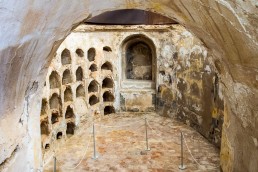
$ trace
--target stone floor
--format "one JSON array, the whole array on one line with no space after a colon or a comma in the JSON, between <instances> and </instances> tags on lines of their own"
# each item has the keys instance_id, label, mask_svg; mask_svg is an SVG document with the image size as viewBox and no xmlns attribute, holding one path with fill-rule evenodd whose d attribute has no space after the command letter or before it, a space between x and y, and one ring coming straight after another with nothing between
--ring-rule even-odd
<instances>
[{"instance_id":1,"label":"stone floor","mask_svg":"<svg viewBox=\"0 0 258 172\"><path fill-rule=\"evenodd\" d=\"M138 172L147 171L172 171L170 172L179 171L178 167L180 163L180 131L184 132L185 140L197 163L193 159L190 154L185 145L184 146L184 159L187 169L181 170L186 172L201 171L208 172L219 171L219 151L199 134L187 126L172 119L159 116L155 114L113 114L95 120L96 138L96 144L98 155L99 156L96 160L92 159L93 153L92 130L92 126L88 123L81 127L77 132L77 134L71 137L64 143L55 146L60 148L59 149L56 154L57 160L57 171L63 172L80 171L140 171ZM145 151L146 147L145 134L145 116L149 124L148 131L150 151ZM53 159L49 163L44 166L44 171L48 172L53 171ZM85 158L80 162L83 157ZM85 155L86 148L87 150Z\"/></svg>"}]
</instances>

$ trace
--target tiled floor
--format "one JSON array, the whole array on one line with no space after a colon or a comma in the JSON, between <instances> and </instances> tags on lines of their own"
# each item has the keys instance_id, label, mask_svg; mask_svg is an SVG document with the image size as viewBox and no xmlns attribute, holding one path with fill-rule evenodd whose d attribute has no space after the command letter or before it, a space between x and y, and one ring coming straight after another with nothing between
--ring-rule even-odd
<instances>
[{"instance_id":1,"label":"tiled floor","mask_svg":"<svg viewBox=\"0 0 258 172\"><path fill-rule=\"evenodd\" d=\"M169 118L162 117L154 113L152 114L114 114L100 118L95 120L96 138L96 146L99 157L96 160L92 159L93 154L92 127L89 123L82 126L77 132L77 134L69 138L64 144L56 145L59 149L57 152L57 171L63 172L80 171L140 171L138 172L147 171L180 171L178 167L180 163L180 131L184 132L185 140L195 159L200 165L197 164L190 155L185 145L184 146L184 160L187 167L184 171L188 172L199 171L207 172L219 171L219 151L199 134L187 126ZM149 124L148 129L149 143L151 150L149 151L145 151L146 147L145 126L145 118L146 116ZM44 171L48 172L53 171L53 160L44 166ZM80 161L85 153L85 157L80 164Z\"/></svg>"}]
</instances>

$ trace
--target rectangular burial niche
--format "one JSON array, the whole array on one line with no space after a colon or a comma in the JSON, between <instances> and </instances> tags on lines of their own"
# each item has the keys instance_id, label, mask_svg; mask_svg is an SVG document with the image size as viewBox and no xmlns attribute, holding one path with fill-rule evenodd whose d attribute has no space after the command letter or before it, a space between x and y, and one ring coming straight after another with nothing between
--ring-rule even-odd
<instances>
[{"instance_id":1,"label":"rectangular burial niche","mask_svg":"<svg viewBox=\"0 0 258 172\"><path fill-rule=\"evenodd\" d=\"M74 135L75 131L75 123L73 122L68 122L67 125L66 134L69 135Z\"/></svg>"},{"instance_id":2,"label":"rectangular burial niche","mask_svg":"<svg viewBox=\"0 0 258 172\"><path fill-rule=\"evenodd\" d=\"M78 48L77 50L76 48L76 53L78 57L84 57L84 51L82 49Z\"/></svg>"},{"instance_id":3,"label":"rectangular burial niche","mask_svg":"<svg viewBox=\"0 0 258 172\"><path fill-rule=\"evenodd\" d=\"M113 68L111 63L107 61L108 62L106 62L101 66L101 70L111 70L109 71L113 72Z\"/></svg>"},{"instance_id":4,"label":"rectangular burial niche","mask_svg":"<svg viewBox=\"0 0 258 172\"><path fill-rule=\"evenodd\" d=\"M104 48L103 46L103 51L106 52L112 52L112 50L109 46L105 46Z\"/></svg>"},{"instance_id":5,"label":"rectangular burial niche","mask_svg":"<svg viewBox=\"0 0 258 172\"><path fill-rule=\"evenodd\" d=\"M79 97L85 97L85 90L83 85L79 85L76 90L76 95L77 99Z\"/></svg>"},{"instance_id":6,"label":"rectangular burial niche","mask_svg":"<svg viewBox=\"0 0 258 172\"><path fill-rule=\"evenodd\" d=\"M70 86L67 86L64 92L64 102L73 101L73 97L72 90Z\"/></svg>"},{"instance_id":7,"label":"rectangular burial niche","mask_svg":"<svg viewBox=\"0 0 258 172\"><path fill-rule=\"evenodd\" d=\"M63 106L61 104L61 100L60 96L56 93L54 93L51 97L49 101L50 105L50 109L57 109L57 110L61 108L59 107Z\"/></svg>"},{"instance_id":8,"label":"rectangular burial niche","mask_svg":"<svg viewBox=\"0 0 258 172\"><path fill-rule=\"evenodd\" d=\"M88 54L87 52L89 62L91 62L95 60L96 52L95 48L91 48L88 50Z\"/></svg>"},{"instance_id":9,"label":"rectangular burial niche","mask_svg":"<svg viewBox=\"0 0 258 172\"><path fill-rule=\"evenodd\" d=\"M126 51L126 77L127 79L146 80L152 80L152 52L150 47L145 43L141 41L134 43L127 48Z\"/></svg>"},{"instance_id":10,"label":"rectangular burial niche","mask_svg":"<svg viewBox=\"0 0 258 172\"><path fill-rule=\"evenodd\" d=\"M115 108L112 106L106 106L104 109L104 115L114 114L115 112Z\"/></svg>"},{"instance_id":11,"label":"rectangular burial niche","mask_svg":"<svg viewBox=\"0 0 258 172\"><path fill-rule=\"evenodd\" d=\"M67 84L72 83L72 78L71 73L69 69L67 69L63 72L62 83L63 85Z\"/></svg>"},{"instance_id":12,"label":"rectangular burial niche","mask_svg":"<svg viewBox=\"0 0 258 172\"><path fill-rule=\"evenodd\" d=\"M79 66L76 71L76 81L82 81L83 79L83 71L81 67Z\"/></svg>"},{"instance_id":13,"label":"rectangular burial niche","mask_svg":"<svg viewBox=\"0 0 258 172\"><path fill-rule=\"evenodd\" d=\"M62 132L58 132L56 136L56 140L58 140L62 139L63 132L62 134Z\"/></svg>"},{"instance_id":14,"label":"rectangular burial niche","mask_svg":"<svg viewBox=\"0 0 258 172\"><path fill-rule=\"evenodd\" d=\"M47 137L50 133L49 129L48 120L43 120L45 121L42 121L40 125L41 131L41 135L46 135Z\"/></svg>"},{"instance_id":15,"label":"rectangular burial niche","mask_svg":"<svg viewBox=\"0 0 258 172\"><path fill-rule=\"evenodd\" d=\"M92 80L89 85L88 88L88 93L98 92L99 88L99 84L96 80Z\"/></svg>"},{"instance_id":16,"label":"rectangular burial niche","mask_svg":"<svg viewBox=\"0 0 258 172\"><path fill-rule=\"evenodd\" d=\"M97 67L97 65L96 64L92 64L89 69L91 72L94 72L98 70Z\"/></svg>"},{"instance_id":17,"label":"rectangular burial niche","mask_svg":"<svg viewBox=\"0 0 258 172\"><path fill-rule=\"evenodd\" d=\"M89 99L89 104L92 106L100 102L99 101L99 100L97 96L95 95L91 95Z\"/></svg>"},{"instance_id":18,"label":"rectangular burial niche","mask_svg":"<svg viewBox=\"0 0 258 172\"><path fill-rule=\"evenodd\" d=\"M74 118L75 117L74 113L73 108L72 109L70 105L69 105L66 110L65 116L65 120L66 119Z\"/></svg>"},{"instance_id":19,"label":"rectangular burial niche","mask_svg":"<svg viewBox=\"0 0 258 172\"><path fill-rule=\"evenodd\" d=\"M61 86L60 75L56 72L58 71L52 71L49 77L49 81L50 89L60 88Z\"/></svg>"},{"instance_id":20,"label":"rectangular burial niche","mask_svg":"<svg viewBox=\"0 0 258 172\"><path fill-rule=\"evenodd\" d=\"M114 96L110 91L106 91L103 95L103 102L114 102L115 99Z\"/></svg>"},{"instance_id":21,"label":"rectangular burial niche","mask_svg":"<svg viewBox=\"0 0 258 172\"><path fill-rule=\"evenodd\" d=\"M52 112L51 117L51 123L54 124L59 122L59 113L57 112Z\"/></svg>"},{"instance_id":22,"label":"rectangular burial niche","mask_svg":"<svg viewBox=\"0 0 258 172\"><path fill-rule=\"evenodd\" d=\"M61 61L62 65L64 65L71 64L72 60L71 59L71 55L69 50L68 49L64 49L61 54Z\"/></svg>"},{"instance_id":23,"label":"rectangular burial niche","mask_svg":"<svg viewBox=\"0 0 258 172\"><path fill-rule=\"evenodd\" d=\"M43 98L42 100L41 107L41 114L39 115L42 115L40 116L47 115L48 109L48 104L47 99Z\"/></svg>"},{"instance_id":24,"label":"rectangular burial niche","mask_svg":"<svg viewBox=\"0 0 258 172\"><path fill-rule=\"evenodd\" d=\"M112 79L110 78L105 78L102 82L102 87L103 89L108 88L113 88L114 87L114 83Z\"/></svg>"}]
</instances>

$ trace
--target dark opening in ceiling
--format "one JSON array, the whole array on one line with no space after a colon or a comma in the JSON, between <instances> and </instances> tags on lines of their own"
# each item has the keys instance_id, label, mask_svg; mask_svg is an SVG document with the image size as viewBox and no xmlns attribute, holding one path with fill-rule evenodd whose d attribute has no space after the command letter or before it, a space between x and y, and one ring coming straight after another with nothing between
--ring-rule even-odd
<instances>
[{"instance_id":1,"label":"dark opening in ceiling","mask_svg":"<svg viewBox=\"0 0 258 172\"><path fill-rule=\"evenodd\" d=\"M90 24L112 25L156 25L175 24L179 24L176 21L162 15L153 12L135 9L125 9L121 10L118 10L105 12L101 14L91 18L86 21L85 23Z\"/></svg>"}]
</instances>

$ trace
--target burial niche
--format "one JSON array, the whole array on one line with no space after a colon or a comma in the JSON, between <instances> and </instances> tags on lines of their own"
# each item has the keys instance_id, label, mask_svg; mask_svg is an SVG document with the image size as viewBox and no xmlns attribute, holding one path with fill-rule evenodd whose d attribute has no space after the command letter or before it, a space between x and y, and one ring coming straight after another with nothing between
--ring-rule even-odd
<instances>
[{"instance_id":1,"label":"burial niche","mask_svg":"<svg viewBox=\"0 0 258 172\"><path fill-rule=\"evenodd\" d=\"M75 117L74 114L73 107L72 109L70 105L69 105L66 110L65 117L65 119L74 118Z\"/></svg>"},{"instance_id":2,"label":"burial niche","mask_svg":"<svg viewBox=\"0 0 258 172\"><path fill-rule=\"evenodd\" d=\"M60 88L61 87L60 78L59 74L55 71L52 71L49 77L50 90L51 89Z\"/></svg>"},{"instance_id":3,"label":"burial niche","mask_svg":"<svg viewBox=\"0 0 258 172\"><path fill-rule=\"evenodd\" d=\"M65 91L64 92L64 102L73 101L73 98L72 91L71 87L66 87Z\"/></svg>"},{"instance_id":4,"label":"burial niche","mask_svg":"<svg viewBox=\"0 0 258 172\"><path fill-rule=\"evenodd\" d=\"M112 52L112 49L110 47L106 46L104 48L103 46L103 51L108 52Z\"/></svg>"},{"instance_id":5,"label":"burial niche","mask_svg":"<svg viewBox=\"0 0 258 172\"><path fill-rule=\"evenodd\" d=\"M88 51L88 60L91 62L95 60L96 52L97 51L93 48L90 48Z\"/></svg>"},{"instance_id":6,"label":"burial niche","mask_svg":"<svg viewBox=\"0 0 258 172\"><path fill-rule=\"evenodd\" d=\"M75 126L74 122L68 122L67 125L66 134L69 135L67 134L73 135L75 130Z\"/></svg>"},{"instance_id":7,"label":"burial niche","mask_svg":"<svg viewBox=\"0 0 258 172\"><path fill-rule=\"evenodd\" d=\"M76 71L76 81L82 81L83 79L83 71L81 67L78 67Z\"/></svg>"},{"instance_id":8,"label":"burial niche","mask_svg":"<svg viewBox=\"0 0 258 172\"><path fill-rule=\"evenodd\" d=\"M92 95L89 99L89 103L91 106L97 104L99 101L98 97L96 95Z\"/></svg>"},{"instance_id":9,"label":"burial niche","mask_svg":"<svg viewBox=\"0 0 258 172\"><path fill-rule=\"evenodd\" d=\"M92 64L89 69L92 73L93 72L97 71L97 65L96 64Z\"/></svg>"},{"instance_id":10,"label":"burial niche","mask_svg":"<svg viewBox=\"0 0 258 172\"><path fill-rule=\"evenodd\" d=\"M144 80L152 80L152 53L151 48L144 42L141 41L134 43L127 47L126 52L126 74L125 74L127 79Z\"/></svg>"},{"instance_id":11,"label":"burial niche","mask_svg":"<svg viewBox=\"0 0 258 172\"><path fill-rule=\"evenodd\" d=\"M47 113L48 107L48 103L46 99L44 98L42 99L41 110L41 116L48 114Z\"/></svg>"},{"instance_id":12,"label":"burial niche","mask_svg":"<svg viewBox=\"0 0 258 172\"><path fill-rule=\"evenodd\" d=\"M69 50L68 49L64 49L61 54L61 61L62 65L72 64L71 63L71 55Z\"/></svg>"},{"instance_id":13,"label":"burial niche","mask_svg":"<svg viewBox=\"0 0 258 172\"><path fill-rule=\"evenodd\" d=\"M49 103L50 101L50 109L59 109L61 105L60 106L61 101L60 98L57 93L54 93L51 97Z\"/></svg>"},{"instance_id":14,"label":"burial niche","mask_svg":"<svg viewBox=\"0 0 258 172\"><path fill-rule=\"evenodd\" d=\"M50 132L48 126L48 121L46 120L47 121L42 121L40 125L41 131L41 135L49 135Z\"/></svg>"},{"instance_id":15,"label":"burial niche","mask_svg":"<svg viewBox=\"0 0 258 172\"><path fill-rule=\"evenodd\" d=\"M78 48L76 51L76 54L80 57L84 57L84 51L82 49Z\"/></svg>"},{"instance_id":16,"label":"burial niche","mask_svg":"<svg viewBox=\"0 0 258 172\"><path fill-rule=\"evenodd\" d=\"M58 132L56 138L58 140L62 138L62 132Z\"/></svg>"},{"instance_id":17,"label":"burial niche","mask_svg":"<svg viewBox=\"0 0 258 172\"><path fill-rule=\"evenodd\" d=\"M76 90L76 97L85 97L85 90L83 85L79 85Z\"/></svg>"},{"instance_id":18,"label":"burial niche","mask_svg":"<svg viewBox=\"0 0 258 172\"><path fill-rule=\"evenodd\" d=\"M62 83L63 85L68 84L72 82L72 77L69 69L66 69L63 73Z\"/></svg>"},{"instance_id":19,"label":"burial niche","mask_svg":"<svg viewBox=\"0 0 258 172\"><path fill-rule=\"evenodd\" d=\"M59 118L59 113L57 112L53 112L51 116L51 123L54 124L58 122L59 122L58 116Z\"/></svg>"},{"instance_id":20,"label":"burial niche","mask_svg":"<svg viewBox=\"0 0 258 172\"><path fill-rule=\"evenodd\" d=\"M104 115L106 115L110 114L115 113L115 110L113 106L106 106L104 109Z\"/></svg>"},{"instance_id":21,"label":"burial niche","mask_svg":"<svg viewBox=\"0 0 258 172\"><path fill-rule=\"evenodd\" d=\"M102 83L102 88L113 88L114 84L112 79L110 78L105 78Z\"/></svg>"},{"instance_id":22,"label":"burial niche","mask_svg":"<svg viewBox=\"0 0 258 172\"><path fill-rule=\"evenodd\" d=\"M88 93L94 92L98 92L98 85L99 85L97 81L96 80L92 80L94 81L91 81L88 87Z\"/></svg>"},{"instance_id":23,"label":"burial niche","mask_svg":"<svg viewBox=\"0 0 258 172\"><path fill-rule=\"evenodd\" d=\"M110 91L106 91L103 95L103 101L106 102L113 102L114 100L114 96Z\"/></svg>"},{"instance_id":24,"label":"burial niche","mask_svg":"<svg viewBox=\"0 0 258 172\"><path fill-rule=\"evenodd\" d=\"M106 62L101 66L101 70L108 70L113 71L112 64L110 62Z\"/></svg>"}]
</instances>

